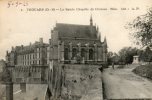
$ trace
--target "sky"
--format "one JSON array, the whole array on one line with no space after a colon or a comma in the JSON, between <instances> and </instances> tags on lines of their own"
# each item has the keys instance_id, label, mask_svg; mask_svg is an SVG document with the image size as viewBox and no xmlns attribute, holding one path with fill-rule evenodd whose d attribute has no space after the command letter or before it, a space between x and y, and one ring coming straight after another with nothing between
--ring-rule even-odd
<instances>
[{"instance_id":1,"label":"sky","mask_svg":"<svg viewBox=\"0 0 152 100\"><path fill-rule=\"evenodd\" d=\"M33 43L36 41L38 41L41 36L45 42L48 43L49 38L51 38L51 31L55 25L56 23L60 23L79 24L89 25L90 16L92 15L94 25L98 26L101 33L101 41L103 41L104 37L106 37L108 45L108 50L110 51L117 52L122 48L128 46L134 46L130 40L129 37L129 30L126 30L124 26L129 22L133 21L136 17L142 15L146 13L148 8L152 7L151 0L82 0L45 0L8 0L10 1L4 0L0 0L0 59L4 59L6 54L6 50L10 51L12 46L29 45L30 42ZM59 10L52 11L52 8L59 9ZM78 10L78 8L83 9L83 12L82 10ZM49 8L49 11L44 10ZM36 10L37 9L41 9L41 11ZM125 8L126 10L121 10ZM30 9L31 11L28 10ZM131 10L134 9L136 10Z\"/></svg>"}]
</instances>

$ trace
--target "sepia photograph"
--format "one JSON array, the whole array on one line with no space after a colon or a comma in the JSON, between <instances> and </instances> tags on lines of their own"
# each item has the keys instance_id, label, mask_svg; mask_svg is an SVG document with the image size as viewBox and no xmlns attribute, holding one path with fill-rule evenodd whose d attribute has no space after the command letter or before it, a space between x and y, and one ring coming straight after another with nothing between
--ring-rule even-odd
<instances>
[{"instance_id":1,"label":"sepia photograph","mask_svg":"<svg viewBox=\"0 0 152 100\"><path fill-rule=\"evenodd\" d=\"M152 100L152 4L151 0L75 0L0 0L0 100Z\"/></svg>"}]
</instances>

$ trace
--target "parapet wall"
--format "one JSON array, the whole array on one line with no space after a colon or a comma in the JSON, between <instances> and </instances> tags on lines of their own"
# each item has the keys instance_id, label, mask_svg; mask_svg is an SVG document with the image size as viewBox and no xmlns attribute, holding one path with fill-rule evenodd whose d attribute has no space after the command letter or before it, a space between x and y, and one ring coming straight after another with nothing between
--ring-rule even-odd
<instances>
[{"instance_id":1,"label":"parapet wall","mask_svg":"<svg viewBox=\"0 0 152 100\"><path fill-rule=\"evenodd\" d=\"M30 84L41 83L47 83L47 77L48 67L46 66L36 66L38 67L34 66L16 66L18 67L14 67L12 73L12 81L15 83L20 83L25 82Z\"/></svg>"}]
</instances>

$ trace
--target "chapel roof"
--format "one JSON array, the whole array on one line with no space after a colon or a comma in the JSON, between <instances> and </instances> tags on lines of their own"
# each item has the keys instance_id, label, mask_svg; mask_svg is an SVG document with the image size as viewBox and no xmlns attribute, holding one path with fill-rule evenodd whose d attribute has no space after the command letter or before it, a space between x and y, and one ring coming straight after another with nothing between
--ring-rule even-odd
<instances>
[{"instance_id":1,"label":"chapel roof","mask_svg":"<svg viewBox=\"0 0 152 100\"><path fill-rule=\"evenodd\" d=\"M73 37L82 38L87 38L96 39L97 37L97 33L96 26L84 25L69 24L61 23L56 23L56 28L55 26L54 30L58 31L59 35L59 37L68 37L75 38ZM92 32L91 30L92 28Z\"/></svg>"}]
</instances>

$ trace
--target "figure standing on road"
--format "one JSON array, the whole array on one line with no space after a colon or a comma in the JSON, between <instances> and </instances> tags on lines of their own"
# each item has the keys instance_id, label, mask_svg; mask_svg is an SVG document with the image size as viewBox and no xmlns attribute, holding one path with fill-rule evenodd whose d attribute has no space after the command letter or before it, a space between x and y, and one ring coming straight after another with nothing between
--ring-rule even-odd
<instances>
[{"instance_id":1,"label":"figure standing on road","mask_svg":"<svg viewBox=\"0 0 152 100\"><path fill-rule=\"evenodd\" d=\"M114 62L112 62L112 67L114 70Z\"/></svg>"}]
</instances>

